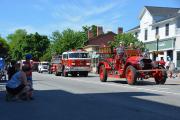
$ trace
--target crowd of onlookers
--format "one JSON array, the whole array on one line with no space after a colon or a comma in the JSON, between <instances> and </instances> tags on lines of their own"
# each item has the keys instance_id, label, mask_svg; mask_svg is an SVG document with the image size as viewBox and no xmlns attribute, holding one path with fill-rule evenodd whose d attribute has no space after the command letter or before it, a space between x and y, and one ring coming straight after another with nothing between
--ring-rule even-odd
<instances>
[{"instance_id":1,"label":"crowd of onlookers","mask_svg":"<svg viewBox=\"0 0 180 120\"><path fill-rule=\"evenodd\" d=\"M27 54L25 57L26 59L23 63L19 63L13 60L8 64L6 69L7 71L8 79L6 85L6 99L7 101L14 100L32 100L34 99L32 94L33 90L32 73L32 63L31 65L30 61L32 57L31 54Z\"/></svg>"}]
</instances>

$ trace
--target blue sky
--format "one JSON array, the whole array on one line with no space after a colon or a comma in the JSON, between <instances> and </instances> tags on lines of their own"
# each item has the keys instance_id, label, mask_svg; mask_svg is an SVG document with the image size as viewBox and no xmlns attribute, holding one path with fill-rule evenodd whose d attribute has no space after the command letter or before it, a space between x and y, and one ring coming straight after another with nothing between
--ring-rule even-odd
<instances>
[{"instance_id":1,"label":"blue sky","mask_svg":"<svg viewBox=\"0 0 180 120\"><path fill-rule=\"evenodd\" d=\"M138 17L140 13L144 6L153 6L176 7L180 7L180 0L0 0L0 35L5 38L8 34L12 33L17 29L22 28L20 29L25 29L29 32L33 33L38 32L41 34L51 35L52 32L56 30L62 31L67 28L70 28L76 30L81 30L82 26L87 25L92 25L92 24L96 25L103 26L104 31L112 31L116 33L119 26L124 28L124 32L138 25L139 23Z\"/></svg>"}]
</instances>

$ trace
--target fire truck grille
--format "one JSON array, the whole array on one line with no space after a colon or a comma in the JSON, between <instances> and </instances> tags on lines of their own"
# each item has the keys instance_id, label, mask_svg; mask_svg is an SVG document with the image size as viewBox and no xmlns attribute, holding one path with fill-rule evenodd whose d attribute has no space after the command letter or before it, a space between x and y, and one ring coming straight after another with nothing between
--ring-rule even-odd
<instances>
[{"instance_id":1,"label":"fire truck grille","mask_svg":"<svg viewBox=\"0 0 180 120\"><path fill-rule=\"evenodd\" d=\"M143 59L144 67L143 66L144 71L146 69L152 69L152 63L151 65L152 60L150 59Z\"/></svg>"}]
</instances>

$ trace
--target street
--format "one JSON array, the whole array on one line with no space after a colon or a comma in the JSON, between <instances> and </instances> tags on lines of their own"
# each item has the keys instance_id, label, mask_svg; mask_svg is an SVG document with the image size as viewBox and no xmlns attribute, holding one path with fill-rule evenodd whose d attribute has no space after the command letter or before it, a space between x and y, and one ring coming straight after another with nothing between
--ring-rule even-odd
<instances>
[{"instance_id":1,"label":"street","mask_svg":"<svg viewBox=\"0 0 180 120\"><path fill-rule=\"evenodd\" d=\"M5 99L4 84L0 82L0 120L23 120L21 119L29 120L140 120L138 119L147 120L180 120L180 78L168 79L165 85L155 85L154 79L139 81L137 85L130 86L123 80L108 79L108 82L104 83L100 82L99 78L97 74L91 74L87 77L68 77L56 76L52 74L33 72L34 88L34 94L35 100L31 101L18 101L6 102Z\"/></svg>"}]
</instances>

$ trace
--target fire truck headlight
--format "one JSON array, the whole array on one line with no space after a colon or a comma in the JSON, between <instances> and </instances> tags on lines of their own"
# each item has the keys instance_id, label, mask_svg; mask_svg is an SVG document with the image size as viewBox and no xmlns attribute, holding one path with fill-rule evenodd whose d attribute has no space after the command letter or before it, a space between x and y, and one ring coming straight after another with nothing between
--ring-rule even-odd
<instances>
[{"instance_id":1,"label":"fire truck headlight","mask_svg":"<svg viewBox=\"0 0 180 120\"><path fill-rule=\"evenodd\" d=\"M90 63L86 63L86 65L90 65Z\"/></svg>"},{"instance_id":2,"label":"fire truck headlight","mask_svg":"<svg viewBox=\"0 0 180 120\"><path fill-rule=\"evenodd\" d=\"M70 64L73 65L75 65L75 63Z\"/></svg>"}]
</instances>

